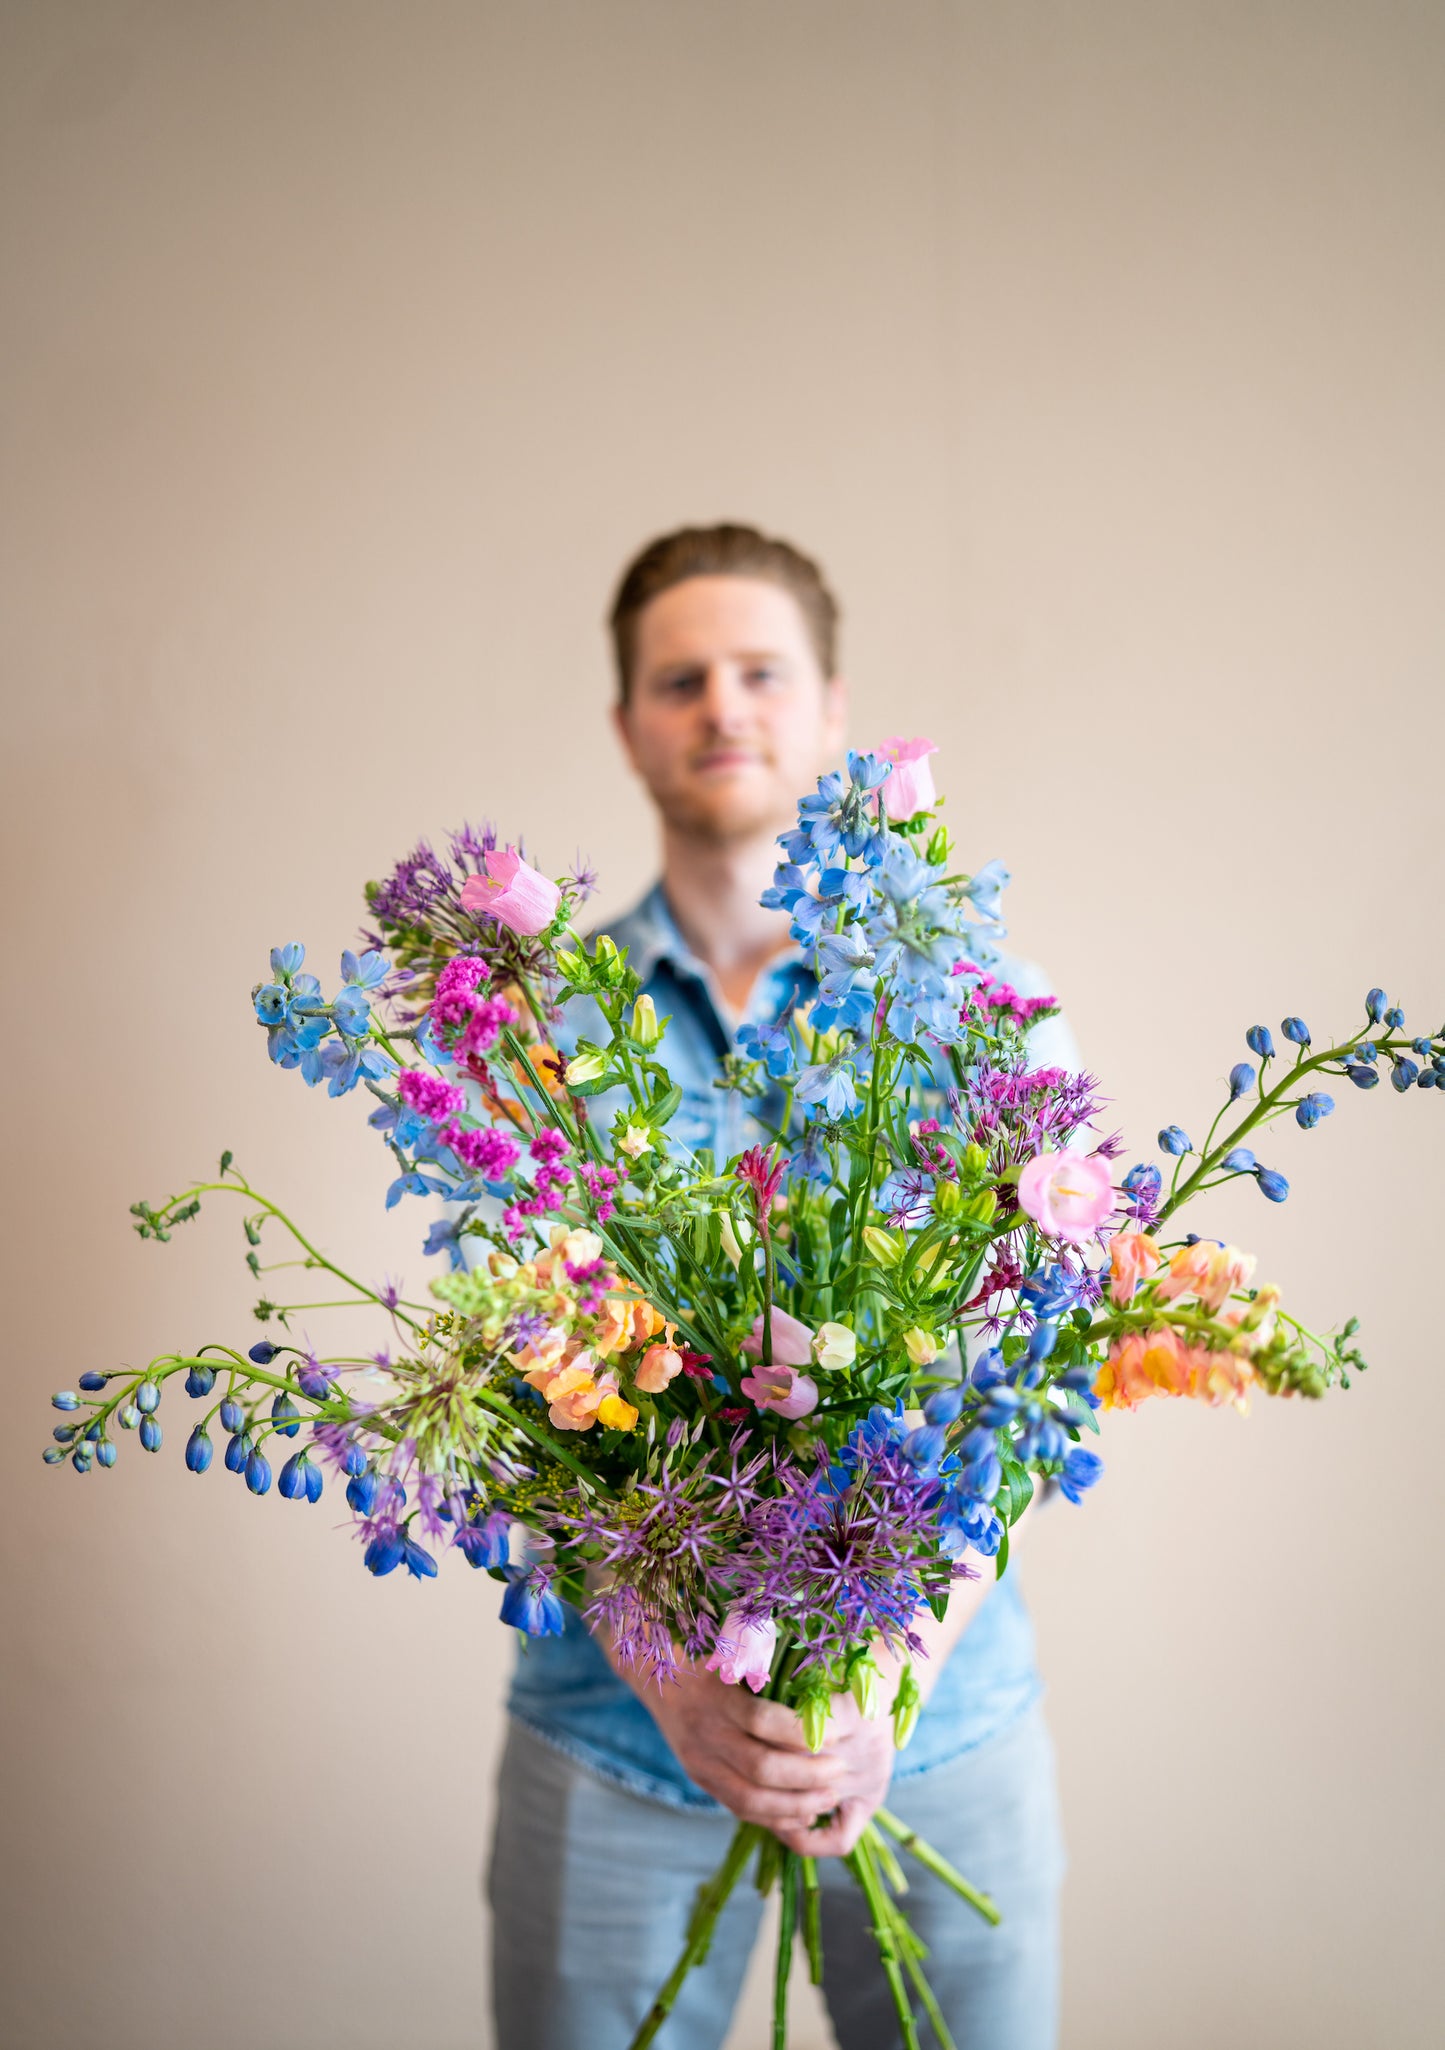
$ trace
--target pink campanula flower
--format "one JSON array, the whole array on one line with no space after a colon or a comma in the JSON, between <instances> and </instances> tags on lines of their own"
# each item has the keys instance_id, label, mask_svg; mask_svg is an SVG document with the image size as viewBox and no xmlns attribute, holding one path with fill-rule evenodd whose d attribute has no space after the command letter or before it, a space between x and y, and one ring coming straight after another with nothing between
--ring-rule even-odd
<instances>
[{"instance_id":1,"label":"pink campanula flower","mask_svg":"<svg viewBox=\"0 0 1445 2050\"><path fill-rule=\"evenodd\" d=\"M1107 1163L1096 1156L1066 1151L1039 1153L1023 1167L1018 1184L1019 1205L1048 1236L1079 1244L1088 1239L1115 1207L1116 1197Z\"/></svg>"},{"instance_id":2,"label":"pink campanula flower","mask_svg":"<svg viewBox=\"0 0 1445 2050\"><path fill-rule=\"evenodd\" d=\"M460 901L466 910L494 919L516 933L526 936L536 936L551 926L560 902L560 891L552 881L523 861L513 846L485 853L486 875L469 876L460 893Z\"/></svg>"},{"instance_id":3,"label":"pink campanula flower","mask_svg":"<svg viewBox=\"0 0 1445 2050\"><path fill-rule=\"evenodd\" d=\"M891 737L881 742L878 752L895 764L881 788L883 805L889 817L896 820L905 820L934 807L938 799L928 758L938 751L936 744L926 738L910 739Z\"/></svg>"},{"instance_id":4,"label":"pink campanula flower","mask_svg":"<svg viewBox=\"0 0 1445 2050\"><path fill-rule=\"evenodd\" d=\"M771 1313L771 1341L774 1364L802 1367L812 1363L814 1333L812 1329L775 1306ZM762 1318L760 1314L754 1321L750 1335L743 1343L741 1349L745 1354L761 1357L762 1333Z\"/></svg>"},{"instance_id":5,"label":"pink campanula flower","mask_svg":"<svg viewBox=\"0 0 1445 2050\"><path fill-rule=\"evenodd\" d=\"M750 1617L733 1608L724 1618L712 1652L706 1661L706 1669L718 1672L725 1684L735 1685L745 1682L754 1693L760 1693L769 1682L778 1629L773 1620Z\"/></svg>"},{"instance_id":6,"label":"pink campanula flower","mask_svg":"<svg viewBox=\"0 0 1445 2050\"><path fill-rule=\"evenodd\" d=\"M751 1398L759 1409L771 1411L789 1421L795 1421L811 1413L819 1399L817 1384L811 1377L786 1364L775 1364L768 1366L759 1366L753 1375L742 1377L741 1390Z\"/></svg>"}]
</instances>

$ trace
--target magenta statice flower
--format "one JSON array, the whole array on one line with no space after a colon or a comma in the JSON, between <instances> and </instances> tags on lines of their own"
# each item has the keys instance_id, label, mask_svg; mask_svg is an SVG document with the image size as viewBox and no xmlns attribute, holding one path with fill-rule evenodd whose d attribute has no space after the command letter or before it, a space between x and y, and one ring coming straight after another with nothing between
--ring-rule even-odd
<instances>
[{"instance_id":1,"label":"magenta statice flower","mask_svg":"<svg viewBox=\"0 0 1445 2050\"><path fill-rule=\"evenodd\" d=\"M408 1068L402 1071L398 1085L401 1100L408 1108L436 1123L461 1112L465 1103L465 1093L459 1085L447 1082L420 1069Z\"/></svg>"}]
</instances>

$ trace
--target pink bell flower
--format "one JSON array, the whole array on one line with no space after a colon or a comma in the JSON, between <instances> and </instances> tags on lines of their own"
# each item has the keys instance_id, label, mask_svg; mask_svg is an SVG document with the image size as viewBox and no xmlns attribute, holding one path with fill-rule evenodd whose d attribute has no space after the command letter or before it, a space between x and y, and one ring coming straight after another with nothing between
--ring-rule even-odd
<instances>
[{"instance_id":1,"label":"pink bell flower","mask_svg":"<svg viewBox=\"0 0 1445 2050\"><path fill-rule=\"evenodd\" d=\"M895 765L880 788L884 808L891 819L906 820L925 810L931 810L938 802L932 772L927 758L938 751L936 744L926 738L910 739L891 737L881 743L879 753Z\"/></svg>"},{"instance_id":2,"label":"pink bell flower","mask_svg":"<svg viewBox=\"0 0 1445 2050\"><path fill-rule=\"evenodd\" d=\"M774 1364L801 1367L809 1365L813 1357L813 1329L774 1306L771 1313L771 1342ZM741 1350L751 1356L761 1358L762 1340L762 1318L760 1314L754 1321L750 1336L742 1342Z\"/></svg>"},{"instance_id":3,"label":"pink bell flower","mask_svg":"<svg viewBox=\"0 0 1445 2050\"><path fill-rule=\"evenodd\" d=\"M523 861L513 846L485 853L486 875L474 875L461 887L460 902L467 911L494 919L517 934L536 937L553 923L560 900L560 890L552 881Z\"/></svg>"},{"instance_id":4,"label":"pink bell flower","mask_svg":"<svg viewBox=\"0 0 1445 2050\"><path fill-rule=\"evenodd\" d=\"M1078 1244L1091 1237L1116 1206L1116 1195L1107 1163L1096 1156L1064 1151L1038 1154L1024 1166L1018 1182L1019 1205L1047 1236Z\"/></svg>"},{"instance_id":5,"label":"pink bell flower","mask_svg":"<svg viewBox=\"0 0 1445 2050\"><path fill-rule=\"evenodd\" d=\"M754 1374L742 1378L740 1385L743 1392L751 1398L759 1409L769 1411L789 1421L796 1421L809 1414L817 1406L819 1395L817 1384L811 1377L786 1364L774 1364L769 1366L759 1366Z\"/></svg>"},{"instance_id":6,"label":"pink bell flower","mask_svg":"<svg viewBox=\"0 0 1445 2050\"><path fill-rule=\"evenodd\" d=\"M776 1625L771 1618L763 1619L749 1617L733 1608L724 1618L713 1650L706 1662L706 1669L718 1672L725 1684L734 1685L745 1682L754 1693L760 1693L769 1682L777 1635Z\"/></svg>"}]
</instances>

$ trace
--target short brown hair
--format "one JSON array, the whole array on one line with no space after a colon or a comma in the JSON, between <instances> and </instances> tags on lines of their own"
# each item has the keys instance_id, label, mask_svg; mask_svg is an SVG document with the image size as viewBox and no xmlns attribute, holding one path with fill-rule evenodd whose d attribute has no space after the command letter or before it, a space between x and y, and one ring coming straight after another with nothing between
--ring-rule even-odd
<instances>
[{"instance_id":1,"label":"short brown hair","mask_svg":"<svg viewBox=\"0 0 1445 2050\"><path fill-rule=\"evenodd\" d=\"M835 675L839 607L817 563L787 541L769 536L746 524L726 522L704 527L686 527L654 539L632 560L621 578L609 616L616 660L620 700L625 704L629 697L638 618L647 604L664 591L692 577L724 575L759 578L778 584L798 603L825 678Z\"/></svg>"}]
</instances>

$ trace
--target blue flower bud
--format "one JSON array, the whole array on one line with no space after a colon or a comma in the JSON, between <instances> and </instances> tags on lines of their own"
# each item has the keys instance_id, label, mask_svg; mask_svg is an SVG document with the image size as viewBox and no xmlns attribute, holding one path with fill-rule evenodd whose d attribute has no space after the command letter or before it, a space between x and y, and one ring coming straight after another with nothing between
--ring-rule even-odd
<instances>
[{"instance_id":1,"label":"blue flower bud","mask_svg":"<svg viewBox=\"0 0 1445 2050\"><path fill-rule=\"evenodd\" d=\"M118 1449L113 1441L104 1438L95 1446L95 1457L99 1465L103 1468L109 1469L115 1465L118 1454Z\"/></svg>"},{"instance_id":2,"label":"blue flower bud","mask_svg":"<svg viewBox=\"0 0 1445 2050\"><path fill-rule=\"evenodd\" d=\"M1229 1076L1230 1101L1236 1100L1253 1087L1256 1077L1256 1070L1250 1063L1240 1062L1231 1069Z\"/></svg>"},{"instance_id":3,"label":"blue flower bud","mask_svg":"<svg viewBox=\"0 0 1445 2050\"><path fill-rule=\"evenodd\" d=\"M358 1516L369 1517L374 1506L378 1483L376 1473L364 1471L349 1480L345 1491L347 1503Z\"/></svg>"},{"instance_id":4,"label":"blue flower bud","mask_svg":"<svg viewBox=\"0 0 1445 2050\"><path fill-rule=\"evenodd\" d=\"M120 1428L129 1431L136 1429L140 1421L140 1412L133 1402L128 1402L121 1408L118 1418Z\"/></svg>"},{"instance_id":5,"label":"blue flower bud","mask_svg":"<svg viewBox=\"0 0 1445 2050\"><path fill-rule=\"evenodd\" d=\"M901 1449L905 1458L921 1473L929 1473L936 1470L946 1448L946 1437L942 1426L926 1424L909 1431L903 1440Z\"/></svg>"},{"instance_id":6,"label":"blue flower bud","mask_svg":"<svg viewBox=\"0 0 1445 2050\"><path fill-rule=\"evenodd\" d=\"M240 1402L234 1396L228 1396L222 1400L219 1411L220 1426L226 1431L232 1433L240 1432L244 1425L244 1411Z\"/></svg>"},{"instance_id":7,"label":"blue flower bud","mask_svg":"<svg viewBox=\"0 0 1445 2050\"><path fill-rule=\"evenodd\" d=\"M97 1443L101 1437L103 1428L102 1424L98 1420L91 1423L85 1431L84 1435L86 1440Z\"/></svg>"},{"instance_id":8,"label":"blue flower bud","mask_svg":"<svg viewBox=\"0 0 1445 2050\"><path fill-rule=\"evenodd\" d=\"M1103 1471L1103 1461L1099 1456L1081 1446L1073 1446L1065 1456L1062 1473L1059 1477L1061 1490L1070 1501L1078 1503L1084 1491L1096 1484Z\"/></svg>"},{"instance_id":9,"label":"blue flower bud","mask_svg":"<svg viewBox=\"0 0 1445 2050\"><path fill-rule=\"evenodd\" d=\"M510 1519L504 1512L495 1512L478 1523L465 1523L456 1536L455 1543L473 1568L496 1569L508 1565Z\"/></svg>"},{"instance_id":10,"label":"blue flower bud","mask_svg":"<svg viewBox=\"0 0 1445 2050\"><path fill-rule=\"evenodd\" d=\"M186 1377L185 1386L186 1393L194 1399L201 1399L210 1394L214 1386L216 1377L214 1368L208 1365L196 1365L189 1370Z\"/></svg>"},{"instance_id":11,"label":"blue flower bud","mask_svg":"<svg viewBox=\"0 0 1445 2050\"><path fill-rule=\"evenodd\" d=\"M308 1463L305 1452L298 1452L290 1456L282 1467L277 1484L279 1493L284 1499L293 1500L303 1498L306 1491L305 1468Z\"/></svg>"},{"instance_id":12,"label":"blue flower bud","mask_svg":"<svg viewBox=\"0 0 1445 2050\"><path fill-rule=\"evenodd\" d=\"M955 1382L936 1390L927 1398L923 1406L923 1411L926 1421L931 1425L947 1425L957 1420L963 1410L964 1390L961 1382Z\"/></svg>"},{"instance_id":13,"label":"blue flower bud","mask_svg":"<svg viewBox=\"0 0 1445 2050\"><path fill-rule=\"evenodd\" d=\"M298 1385L302 1393L310 1400L325 1400L333 1393L333 1385L330 1375L318 1362L309 1359L299 1363L295 1369Z\"/></svg>"},{"instance_id":14,"label":"blue flower bud","mask_svg":"<svg viewBox=\"0 0 1445 2050\"><path fill-rule=\"evenodd\" d=\"M248 1489L254 1494L260 1496L265 1494L270 1488L272 1476L269 1462L259 1450L253 1450L245 1462L245 1478Z\"/></svg>"},{"instance_id":15,"label":"blue flower bud","mask_svg":"<svg viewBox=\"0 0 1445 2050\"><path fill-rule=\"evenodd\" d=\"M81 1445L76 1448L71 1455L71 1464L78 1473L86 1473L90 1471L92 1466L92 1455L87 1447Z\"/></svg>"},{"instance_id":16,"label":"blue flower bud","mask_svg":"<svg viewBox=\"0 0 1445 2050\"><path fill-rule=\"evenodd\" d=\"M51 1398L53 1407L62 1411L75 1411L79 1406L79 1396L73 1391L64 1390L54 1393Z\"/></svg>"},{"instance_id":17,"label":"blue flower bud","mask_svg":"<svg viewBox=\"0 0 1445 2050\"><path fill-rule=\"evenodd\" d=\"M213 1457L213 1444L204 1426L199 1424L191 1431L185 1450L185 1464L192 1473L203 1474L210 1467Z\"/></svg>"},{"instance_id":18,"label":"blue flower bud","mask_svg":"<svg viewBox=\"0 0 1445 2050\"><path fill-rule=\"evenodd\" d=\"M307 1459L304 1470L306 1495L308 1503L315 1505L321 1498L324 1486L324 1477L320 1466Z\"/></svg>"},{"instance_id":19,"label":"blue flower bud","mask_svg":"<svg viewBox=\"0 0 1445 2050\"><path fill-rule=\"evenodd\" d=\"M1355 1049L1355 1059L1374 1065L1379 1059L1378 1049L1374 1042L1366 1040L1358 1043Z\"/></svg>"},{"instance_id":20,"label":"blue flower bud","mask_svg":"<svg viewBox=\"0 0 1445 2050\"><path fill-rule=\"evenodd\" d=\"M278 1348L268 1341L261 1340L248 1349L248 1356L251 1361L262 1366L269 1365L276 1356Z\"/></svg>"},{"instance_id":21,"label":"blue flower bud","mask_svg":"<svg viewBox=\"0 0 1445 2050\"><path fill-rule=\"evenodd\" d=\"M1048 1359L1054 1351L1058 1335L1057 1324L1050 1322L1038 1323L1029 1339L1027 1358L1030 1364L1038 1364Z\"/></svg>"},{"instance_id":22,"label":"blue flower bud","mask_svg":"<svg viewBox=\"0 0 1445 2050\"><path fill-rule=\"evenodd\" d=\"M107 1375L94 1371L88 1371L79 1375L78 1386L82 1391L91 1392L99 1392L104 1390L107 1384Z\"/></svg>"},{"instance_id":23,"label":"blue flower bud","mask_svg":"<svg viewBox=\"0 0 1445 2050\"><path fill-rule=\"evenodd\" d=\"M1433 1041L1427 1037L1420 1037L1413 1041L1412 1046L1414 1052L1424 1061L1430 1061L1434 1054L1434 1048ZM80 1385L85 1386L85 1381L83 1376Z\"/></svg>"},{"instance_id":24,"label":"blue flower bud","mask_svg":"<svg viewBox=\"0 0 1445 2050\"><path fill-rule=\"evenodd\" d=\"M1221 1165L1225 1170L1235 1173L1253 1173L1257 1167L1257 1158L1250 1148L1241 1145L1231 1149L1223 1158Z\"/></svg>"},{"instance_id":25,"label":"blue flower bud","mask_svg":"<svg viewBox=\"0 0 1445 2050\"><path fill-rule=\"evenodd\" d=\"M436 1577L438 1569L435 1557L409 1536L404 1539L404 1560L409 1573L413 1578Z\"/></svg>"},{"instance_id":26,"label":"blue flower bud","mask_svg":"<svg viewBox=\"0 0 1445 2050\"><path fill-rule=\"evenodd\" d=\"M367 1570L379 1578L388 1574L401 1564L407 1545L398 1531L379 1531L367 1545L363 1557L363 1562Z\"/></svg>"},{"instance_id":27,"label":"blue flower bud","mask_svg":"<svg viewBox=\"0 0 1445 2050\"><path fill-rule=\"evenodd\" d=\"M1403 1009L1398 1006L1393 1006L1386 1011L1383 1022L1390 1030L1403 1030L1405 1023L1405 1015Z\"/></svg>"},{"instance_id":28,"label":"blue flower bud","mask_svg":"<svg viewBox=\"0 0 1445 2050\"><path fill-rule=\"evenodd\" d=\"M223 1462L227 1471L233 1473L241 1473L244 1469L251 1450L251 1442L248 1434L238 1431L232 1434L228 1441L224 1455Z\"/></svg>"},{"instance_id":29,"label":"blue flower bud","mask_svg":"<svg viewBox=\"0 0 1445 2050\"><path fill-rule=\"evenodd\" d=\"M1392 1062L1391 1083L1398 1093L1404 1093L1414 1086L1418 1079L1420 1072L1418 1064L1407 1057L1401 1057Z\"/></svg>"},{"instance_id":30,"label":"blue flower bud","mask_svg":"<svg viewBox=\"0 0 1445 2050\"><path fill-rule=\"evenodd\" d=\"M67 1445L72 1442L79 1427L78 1425L58 1425L53 1428L52 1435L55 1441L63 1445Z\"/></svg>"},{"instance_id":31,"label":"blue flower bud","mask_svg":"<svg viewBox=\"0 0 1445 2050\"><path fill-rule=\"evenodd\" d=\"M161 1399L161 1390L159 1384L146 1379L134 1391L134 1403L144 1417L155 1413Z\"/></svg>"},{"instance_id":32,"label":"blue flower bud","mask_svg":"<svg viewBox=\"0 0 1445 2050\"><path fill-rule=\"evenodd\" d=\"M1302 1047L1308 1047L1311 1043L1311 1035L1305 1022L1299 1016L1290 1016L1282 1021L1281 1030L1286 1039Z\"/></svg>"},{"instance_id":33,"label":"blue flower bud","mask_svg":"<svg viewBox=\"0 0 1445 2050\"><path fill-rule=\"evenodd\" d=\"M1258 1186L1267 1199L1276 1203L1281 1203L1287 1199L1289 1192L1289 1183L1283 1175L1267 1168L1259 1168L1257 1175Z\"/></svg>"},{"instance_id":34,"label":"blue flower bud","mask_svg":"<svg viewBox=\"0 0 1445 2050\"><path fill-rule=\"evenodd\" d=\"M365 1473L367 1466L367 1457L359 1446L354 1443L348 1446L341 1462L342 1470L348 1477L356 1477Z\"/></svg>"},{"instance_id":35,"label":"blue flower bud","mask_svg":"<svg viewBox=\"0 0 1445 2050\"><path fill-rule=\"evenodd\" d=\"M157 1418L152 1414L144 1414L139 1429L140 1443L145 1450L153 1453L160 1450L163 1440L163 1430Z\"/></svg>"},{"instance_id":36,"label":"blue flower bud","mask_svg":"<svg viewBox=\"0 0 1445 2050\"><path fill-rule=\"evenodd\" d=\"M998 1347L992 1347L980 1354L969 1370L969 1379L973 1386L981 1391L995 1387L1003 1378L1005 1370L1002 1353Z\"/></svg>"},{"instance_id":37,"label":"blue flower bud","mask_svg":"<svg viewBox=\"0 0 1445 2050\"><path fill-rule=\"evenodd\" d=\"M1180 1156L1192 1151L1191 1142L1186 1134L1178 1124L1171 1124L1158 1133L1158 1143L1161 1150L1170 1155Z\"/></svg>"},{"instance_id":38,"label":"blue flower bud","mask_svg":"<svg viewBox=\"0 0 1445 2050\"><path fill-rule=\"evenodd\" d=\"M62 1447L55 1445L44 1447L42 1456L45 1463L53 1466L64 1462L68 1455Z\"/></svg>"},{"instance_id":39,"label":"blue flower bud","mask_svg":"<svg viewBox=\"0 0 1445 2050\"><path fill-rule=\"evenodd\" d=\"M1333 1098L1324 1092L1310 1092L1296 1107L1295 1115L1297 1124L1304 1129L1313 1129L1321 1120L1332 1113L1335 1107Z\"/></svg>"},{"instance_id":40,"label":"blue flower bud","mask_svg":"<svg viewBox=\"0 0 1445 2050\"><path fill-rule=\"evenodd\" d=\"M1354 1085L1362 1089L1370 1089L1377 1085L1380 1079L1378 1071L1374 1068L1355 1062L1346 1063L1344 1072Z\"/></svg>"},{"instance_id":41,"label":"blue flower bud","mask_svg":"<svg viewBox=\"0 0 1445 2050\"><path fill-rule=\"evenodd\" d=\"M293 1438L298 1434L300 1427L299 1418L301 1414L287 1392L281 1391L274 1399L271 1411L272 1416L278 1423L278 1434Z\"/></svg>"},{"instance_id":42,"label":"blue flower bud","mask_svg":"<svg viewBox=\"0 0 1445 2050\"><path fill-rule=\"evenodd\" d=\"M1388 999L1383 989L1375 987L1368 992L1365 1001L1367 1013L1372 1022L1381 1022L1388 1006Z\"/></svg>"},{"instance_id":43,"label":"blue flower bud","mask_svg":"<svg viewBox=\"0 0 1445 2050\"><path fill-rule=\"evenodd\" d=\"M1271 1033L1267 1027L1262 1025L1254 1025L1249 1028L1246 1034L1246 1042L1250 1049L1264 1061L1274 1056L1274 1046Z\"/></svg>"},{"instance_id":44,"label":"blue flower bud","mask_svg":"<svg viewBox=\"0 0 1445 2050\"><path fill-rule=\"evenodd\" d=\"M295 942L270 949L270 964L273 974L278 977L294 975L303 965L305 957L304 945Z\"/></svg>"},{"instance_id":45,"label":"blue flower bud","mask_svg":"<svg viewBox=\"0 0 1445 2050\"><path fill-rule=\"evenodd\" d=\"M1158 1167L1150 1163L1138 1163L1133 1166L1123 1178L1121 1185L1122 1190L1141 1211L1150 1211L1157 1205L1162 1189L1162 1176Z\"/></svg>"},{"instance_id":46,"label":"blue flower bud","mask_svg":"<svg viewBox=\"0 0 1445 2050\"><path fill-rule=\"evenodd\" d=\"M1052 1462L1062 1461L1070 1442L1061 1423L1051 1417L1046 1419L1038 1426L1035 1436L1035 1456L1043 1461Z\"/></svg>"}]
</instances>

